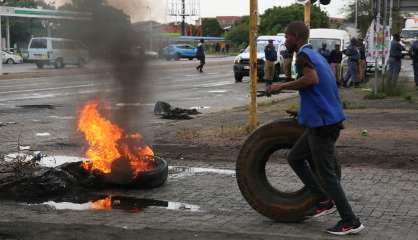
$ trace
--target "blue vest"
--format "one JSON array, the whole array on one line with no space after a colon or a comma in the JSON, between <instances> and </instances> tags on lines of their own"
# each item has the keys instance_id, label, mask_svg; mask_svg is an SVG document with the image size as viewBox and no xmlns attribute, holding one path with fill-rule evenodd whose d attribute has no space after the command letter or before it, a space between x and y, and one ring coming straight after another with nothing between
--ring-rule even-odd
<instances>
[{"instance_id":1,"label":"blue vest","mask_svg":"<svg viewBox=\"0 0 418 240\"><path fill-rule=\"evenodd\" d=\"M300 98L300 108L298 118L299 124L308 128L315 128L323 126L335 124L343 121L345 118L339 96L336 83L336 79L327 61L316 51L308 47L303 47L300 51L307 55L314 66L319 78L319 83L307 88L299 90ZM302 72L300 66L295 66L299 76L301 76Z\"/></svg>"}]
</instances>

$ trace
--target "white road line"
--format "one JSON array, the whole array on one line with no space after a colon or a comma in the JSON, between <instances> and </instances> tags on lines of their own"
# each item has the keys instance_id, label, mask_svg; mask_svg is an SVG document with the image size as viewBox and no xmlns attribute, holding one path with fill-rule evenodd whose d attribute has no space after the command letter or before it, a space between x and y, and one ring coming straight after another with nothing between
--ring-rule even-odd
<instances>
[{"instance_id":1,"label":"white road line","mask_svg":"<svg viewBox=\"0 0 418 240\"><path fill-rule=\"evenodd\" d=\"M22 90L18 90L8 91L0 92L0 94L18 93L34 92L38 91L42 91L59 90L75 88L81 88L97 86L97 84L86 84L84 85L77 85L61 87L47 88L32 89Z\"/></svg>"}]
</instances>

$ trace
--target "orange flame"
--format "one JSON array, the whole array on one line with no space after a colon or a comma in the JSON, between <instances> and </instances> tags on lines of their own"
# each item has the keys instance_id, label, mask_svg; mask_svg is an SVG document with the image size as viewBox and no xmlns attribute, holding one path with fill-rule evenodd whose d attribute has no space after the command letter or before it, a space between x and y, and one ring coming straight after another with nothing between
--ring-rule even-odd
<instances>
[{"instance_id":1,"label":"orange flame","mask_svg":"<svg viewBox=\"0 0 418 240\"><path fill-rule=\"evenodd\" d=\"M112 165L115 161L123 159L128 160L131 167L131 171L135 176L144 171L147 171L154 168L154 154L152 150L149 146L142 143L143 138L139 133L125 134L123 129L101 116L98 110L99 104L97 101L93 101L87 103L81 111L78 123L78 128L84 135L86 140L89 144L89 148L86 152L87 160L82 163L83 168L90 171L96 170L109 175L112 171Z\"/></svg>"},{"instance_id":2,"label":"orange flame","mask_svg":"<svg viewBox=\"0 0 418 240\"><path fill-rule=\"evenodd\" d=\"M91 206L92 209L111 209L112 207L112 198L113 197L109 196L104 199L101 199L93 202Z\"/></svg>"}]
</instances>

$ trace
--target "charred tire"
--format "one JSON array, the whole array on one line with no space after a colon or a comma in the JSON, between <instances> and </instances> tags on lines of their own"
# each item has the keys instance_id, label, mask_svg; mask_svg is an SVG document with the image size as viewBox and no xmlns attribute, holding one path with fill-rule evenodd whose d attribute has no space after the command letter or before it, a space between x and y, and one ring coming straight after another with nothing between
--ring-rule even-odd
<instances>
[{"instance_id":1,"label":"charred tire","mask_svg":"<svg viewBox=\"0 0 418 240\"><path fill-rule=\"evenodd\" d=\"M44 66L45 65L41 62L36 62L36 64L37 68L42 69Z\"/></svg>"},{"instance_id":2,"label":"charred tire","mask_svg":"<svg viewBox=\"0 0 418 240\"><path fill-rule=\"evenodd\" d=\"M6 64L15 64L15 62L12 58L8 58L10 59L7 59Z\"/></svg>"},{"instance_id":3,"label":"charred tire","mask_svg":"<svg viewBox=\"0 0 418 240\"><path fill-rule=\"evenodd\" d=\"M253 209L263 215L276 221L285 222L298 222L304 220L306 212L313 207L317 200L304 188L292 193L284 192L275 189L268 180L266 174L266 164L272 154L279 149L289 149L297 140L303 132L303 128L298 125L296 121L292 119L276 121L264 125L254 131L244 144L240 151L236 166L236 175L239 188L244 197Z\"/></svg>"},{"instance_id":4,"label":"charred tire","mask_svg":"<svg viewBox=\"0 0 418 240\"><path fill-rule=\"evenodd\" d=\"M133 188L146 188L146 189L159 187L165 183L168 177L168 163L163 159L156 157L155 158L155 159L157 166L153 169L149 171L145 172L142 173L135 178L132 182L128 184L128 187Z\"/></svg>"}]
</instances>

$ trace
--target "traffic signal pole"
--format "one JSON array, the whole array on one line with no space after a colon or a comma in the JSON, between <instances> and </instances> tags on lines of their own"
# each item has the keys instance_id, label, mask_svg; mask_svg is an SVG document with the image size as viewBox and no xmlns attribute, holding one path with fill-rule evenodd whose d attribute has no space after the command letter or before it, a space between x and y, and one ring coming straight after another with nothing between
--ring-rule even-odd
<instances>
[{"instance_id":1,"label":"traffic signal pole","mask_svg":"<svg viewBox=\"0 0 418 240\"><path fill-rule=\"evenodd\" d=\"M257 82L257 50L256 46L257 30L258 4L258 0L250 0L250 27L249 36L250 58L250 99L251 97L250 106L250 122L249 127L251 130L255 130L257 126L257 104L256 100Z\"/></svg>"},{"instance_id":2,"label":"traffic signal pole","mask_svg":"<svg viewBox=\"0 0 418 240\"><path fill-rule=\"evenodd\" d=\"M305 3L304 8L304 22L307 27L310 28L311 12L311 8L312 4L310 0L309 0Z\"/></svg>"}]
</instances>

